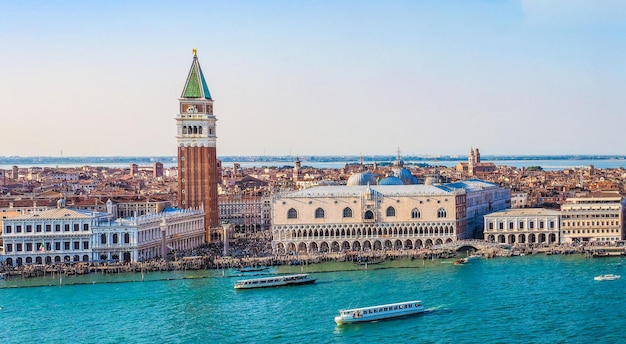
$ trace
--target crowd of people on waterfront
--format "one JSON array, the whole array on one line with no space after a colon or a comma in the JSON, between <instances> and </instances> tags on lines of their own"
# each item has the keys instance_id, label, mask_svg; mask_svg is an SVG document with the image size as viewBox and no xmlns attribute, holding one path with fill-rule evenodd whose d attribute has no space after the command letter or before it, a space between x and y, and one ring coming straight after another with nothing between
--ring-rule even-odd
<instances>
[{"instance_id":1,"label":"crowd of people on waterfront","mask_svg":"<svg viewBox=\"0 0 626 344\"><path fill-rule=\"evenodd\" d=\"M358 253L354 252L312 253L289 255L275 255L272 250L272 238L270 230L250 233L235 233L225 246L223 242L206 244L190 250L170 252L167 257L141 262L126 262L90 263L82 262L69 264L57 263L50 265L24 265L15 267L0 263L0 272L5 276L18 275L22 277L32 277L60 273L71 275L78 275L93 272L111 273L120 272L140 272L192 269L239 268L249 265L281 265L285 264L316 263L327 261L348 261L355 257L412 258L452 258L456 254L448 249L441 249L425 248L410 250L385 250L381 252ZM547 254L566 254L577 253L588 254L602 248L614 247L625 249L625 242L592 242L557 244L531 244L527 243L510 245L503 245L476 253L488 257L521 255L542 253Z\"/></svg>"}]
</instances>

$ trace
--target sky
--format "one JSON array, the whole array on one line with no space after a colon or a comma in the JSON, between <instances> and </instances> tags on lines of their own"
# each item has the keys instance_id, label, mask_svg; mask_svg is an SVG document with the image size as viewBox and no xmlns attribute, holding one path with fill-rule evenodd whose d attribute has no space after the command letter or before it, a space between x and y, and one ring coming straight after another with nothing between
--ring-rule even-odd
<instances>
[{"instance_id":1,"label":"sky","mask_svg":"<svg viewBox=\"0 0 626 344\"><path fill-rule=\"evenodd\" d=\"M217 156L244 155L395 155L399 148L403 155L464 155L477 146L483 155L626 154L623 131L626 126L626 1L616 0L387 0L348 0L126 1L0 0L0 156L175 156L178 103L195 49L213 98L217 125Z\"/></svg>"}]
</instances>

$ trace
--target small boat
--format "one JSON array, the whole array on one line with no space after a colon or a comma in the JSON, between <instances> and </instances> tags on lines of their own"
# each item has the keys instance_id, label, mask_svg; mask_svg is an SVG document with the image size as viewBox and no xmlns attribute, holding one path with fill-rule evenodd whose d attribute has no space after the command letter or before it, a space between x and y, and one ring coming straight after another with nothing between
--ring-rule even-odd
<instances>
[{"instance_id":1,"label":"small boat","mask_svg":"<svg viewBox=\"0 0 626 344\"><path fill-rule=\"evenodd\" d=\"M307 274L298 274L294 275L290 275L271 277L259 278L243 280L237 281L234 286L235 289L245 289L262 288L271 287L286 286L306 284L314 283L316 280L316 278L311 277Z\"/></svg>"},{"instance_id":2,"label":"small boat","mask_svg":"<svg viewBox=\"0 0 626 344\"><path fill-rule=\"evenodd\" d=\"M481 257L482 256L475 254L473 254L466 257L467 261L479 260Z\"/></svg>"},{"instance_id":3,"label":"small boat","mask_svg":"<svg viewBox=\"0 0 626 344\"><path fill-rule=\"evenodd\" d=\"M365 322L400 317L421 313L425 311L421 301L409 301L404 302L359 308L343 310L339 310L339 315L334 318L335 322L339 325L351 323Z\"/></svg>"},{"instance_id":4,"label":"small boat","mask_svg":"<svg viewBox=\"0 0 626 344\"><path fill-rule=\"evenodd\" d=\"M379 264L384 262L384 258L380 257L374 257L370 258L366 257L359 257L353 262L357 265L370 265Z\"/></svg>"},{"instance_id":5,"label":"small boat","mask_svg":"<svg viewBox=\"0 0 626 344\"><path fill-rule=\"evenodd\" d=\"M598 281L611 280L616 280L621 278L621 275L609 274L606 274L602 275L596 276L595 275L594 280Z\"/></svg>"},{"instance_id":6,"label":"small boat","mask_svg":"<svg viewBox=\"0 0 626 344\"><path fill-rule=\"evenodd\" d=\"M255 272L264 271L268 269L268 267L264 266L244 266L242 267L237 269L237 271L242 272Z\"/></svg>"},{"instance_id":7,"label":"small boat","mask_svg":"<svg viewBox=\"0 0 626 344\"><path fill-rule=\"evenodd\" d=\"M457 265L463 265L469 262L469 259L467 258L462 258L455 260L454 264Z\"/></svg>"}]
</instances>

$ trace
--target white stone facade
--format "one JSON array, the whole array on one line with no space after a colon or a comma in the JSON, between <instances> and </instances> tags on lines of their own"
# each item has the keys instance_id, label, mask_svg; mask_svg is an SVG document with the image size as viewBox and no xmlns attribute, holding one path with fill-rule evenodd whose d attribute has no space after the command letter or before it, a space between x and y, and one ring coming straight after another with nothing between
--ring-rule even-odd
<instances>
[{"instance_id":1,"label":"white stone facade","mask_svg":"<svg viewBox=\"0 0 626 344\"><path fill-rule=\"evenodd\" d=\"M142 261L163 256L172 250L185 250L197 247L204 243L204 211L189 209L182 210L178 209L172 209L156 214L152 214L130 219L118 219L113 221L101 220L94 226L93 245L93 261L100 261L117 260L133 262Z\"/></svg>"},{"instance_id":2,"label":"white stone facade","mask_svg":"<svg viewBox=\"0 0 626 344\"><path fill-rule=\"evenodd\" d=\"M4 220L2 229L4 253L3 261L10 265L86 262L91 261L91 243L93 232L93 227L99 215L86 211L82 211L64 208L58 208L39 212L35 212Z\"/></svg>"},{"instance_id":3,"label":"white stone facade","mask_svg":"<svg viewBox=\"0 0 626 344\"><path fill-rule=\"evenodd\" d=\"M204 211L191 209L183 210L176 209L129 219L116 219L111 214L64 208L58 208L45 211L21 215L3 221L2 231L4 255L0 259L5 263L11 265L67 263L107 261L121 261L134 262L163 256L172 249L181 250L194 248L204 244Z\"/></svg>"},{"instance_id":4,"label":"white stone facade","mask_svg":"<svg viewBox=\"0 0 626 344\"><path fill-rule=\"evenodd\" d=\"M510 209L489 214L484 216L485 221L484 228L484 237L488 242L492 242L506 244L557 244L561 242L560 231L560 212L557 210L552 210L540 208L525 208L523 209Z\"/></svg>"},{"instance_id":5,"label":"white stone facade","mask_svg":"<svg viewBox=\"0 0 626 344\"><path fill-rule=\"evenodd\" d=\"M373 251L391 249L411 249L452 242L465 231L465 223L466 195L465 190L449 188L443 186L421 185L360 186L329 186L317 187L294 192L277 194L272 201L272 219L273 249L276 254L318 252Z\"/></svg>"}]
</instances>

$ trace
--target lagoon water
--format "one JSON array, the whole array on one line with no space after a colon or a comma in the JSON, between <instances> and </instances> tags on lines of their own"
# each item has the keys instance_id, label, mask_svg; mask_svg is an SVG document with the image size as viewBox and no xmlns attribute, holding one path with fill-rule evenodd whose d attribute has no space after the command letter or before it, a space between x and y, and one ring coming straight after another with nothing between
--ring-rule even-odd
<instances>
[{"instance_id":1,"label":"lagoon water","mask_svg":"<svg viewBox=\"0 0 626 344\"><path fill-rule=\"evenodd\" d=\"M316 265L272 267L268 273L314 273L318 283L303 286L235 291L232 286L241 276L233 270L147 273L142 283L140 274L101 275L97 274L64 278L62 287L57 278L14 279L0 283L0 343L123 343L356 343L360 342L401 343L621 343L626 322L626 258L585 258L579 255L557 256L540 255L481 260L460 266L452 264L453 260L394 260L366 268L348 263L325 263ZM337 327L333 320L339 309L403 301L421 299L429 311L417 316ZM594 281L593 276L606 273L625 275L624 279L613 281ZM51 285L40 287L22 287L33 285Z\"/></svg>"}]
</instances>

